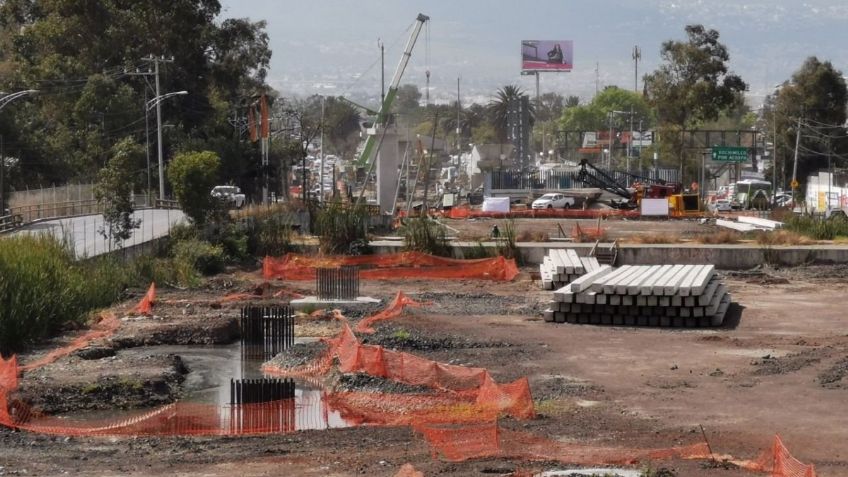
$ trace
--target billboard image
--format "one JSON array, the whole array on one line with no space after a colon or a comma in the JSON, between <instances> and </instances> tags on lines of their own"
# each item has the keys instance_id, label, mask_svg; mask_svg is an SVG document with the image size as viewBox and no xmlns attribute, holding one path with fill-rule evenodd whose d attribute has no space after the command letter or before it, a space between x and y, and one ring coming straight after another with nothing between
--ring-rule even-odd
<instances>
[{"instance_id":1,"label":"billboard image","mask_svg":"<svg viewBox=\"0 0 848 477\"><path fill-rule=\"evenodd\" d=\"M522 71L571 71L573 66L573 46L571 40L524 40L522 43Z\"/></svg>"}]
</instances>

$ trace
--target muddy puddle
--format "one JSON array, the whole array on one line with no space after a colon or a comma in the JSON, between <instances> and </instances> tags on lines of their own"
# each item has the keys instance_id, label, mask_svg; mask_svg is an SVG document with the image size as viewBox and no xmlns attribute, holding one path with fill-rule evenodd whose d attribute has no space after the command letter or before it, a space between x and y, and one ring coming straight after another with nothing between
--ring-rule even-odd
<instances>
[{"instance_id":1,"label":"muddy puddle","mask_svg":"<svg viewBox=\"0 0 848 477\"><path fill-rule=\"evenodd\" d=\"M189 371L182 384L183 396L179 402L214 406L225 411L232 409L231 380L256 380L264 378L276 379L279 377L263 374L261 368L264 360L244 357L241 343L231 345L211 346L173 346L167 345L128 349L121 352L126 355L139 357L171 354L179 356ZM316 430L350 427L356 425L347 421L336 411L329 408L325 401L325 392L313 383L294 380L294 397L279 407L279 412L286 414L285 431ZM139 414L139 410L131 411L104 411L76 413L63 416L72 420L118 420ZM269 409L263 409L262 413L268 413Z\"/></svg>"}]
</instances>

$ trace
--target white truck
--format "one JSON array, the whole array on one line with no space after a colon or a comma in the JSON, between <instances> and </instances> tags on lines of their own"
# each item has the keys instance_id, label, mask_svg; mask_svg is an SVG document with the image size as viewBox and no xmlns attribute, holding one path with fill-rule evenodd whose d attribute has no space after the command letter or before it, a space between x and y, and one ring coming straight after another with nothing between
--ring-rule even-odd
<instances>
[{"instance_id":1,"label":"white truck","mask_svg":"<svg viewBox=\"0 0 848 477\"><path fill-rule=\"evenodd\" d=\"M221 200L232 208L241 208L245 203L246 197L237 186L230 186L220 185L214 187L211 192L211 195L217 199Z\"/></svg>"}]
</instances>

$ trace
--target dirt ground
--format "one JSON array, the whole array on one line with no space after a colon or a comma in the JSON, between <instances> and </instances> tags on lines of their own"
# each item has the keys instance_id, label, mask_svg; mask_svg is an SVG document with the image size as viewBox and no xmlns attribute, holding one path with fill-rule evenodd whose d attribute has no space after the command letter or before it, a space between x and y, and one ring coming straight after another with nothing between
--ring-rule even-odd
<instances>
[{"instance_id":1,"label":"dirt ground","mask_svg":"<svg viewBox=\"0 0 848 477\"><path fill-rule=\"evenodd\" d=\"M689 330L611 327L545 323L540 313L552 293L543 291L523 273L512 284L481 281L436 282L419 280L363 283L363 292L387 301L399 290L432 305L407 312L402 318L382 324L370 341L444 362L488 368L499 383L527 375L539 417L530 421L505 420L502 425L556 440L623 448L655 448L698 443L702 425L714 452L755 459L777 432L797 459L815 464L819 477L848 476L848 316L842 307L848 284L840 270L827 267L735 273L725 278L736 306L725 328ZM152 475L265 476L292 475L337 476L360 475L391 476L407 461L427 475L506 475L517 470L536 471L575 468L564 464L492 459L451 464L432 458L425 440L406 427L358 427L260 437L195 438L80 438L50 437L0 429L0 475ZM121 348L158 343L191 345L227 342L238 305L216 303L223 294L251 289L258 276L239 273L218 280L200 292L162 291L156 319L123 321L117 337L97 345L120 353ZM41 393L122 373L119 359L107 352L102 356L70 356L22 378L22 387L38 385ZM651 464L672 469L676 475L700 477L757 475L740 469L716 468L697 461L671 460ZM341 380L345 389L381 389L380 383L354 376ZM337 324L299 322L301 333L327 335ZM162 357L161 373L180 373L175 357ZM146 381L149 368L127 359L125 366L137 368L136 380ZM179 397L179 391L157 393L158 402ZM311 283L286 284L293 290L308 293ZM165 381L169 390L180 385L179 378ZM38 356L43 350L21 357L24 361ZM118 310L125 312L135 297Z\"/></svg>"},{"instance_id":2,"label":"dirt ground","mask_svg":"<svg viewBox=\"0 0 848 477\"><path fill-rule=\"evenodd\" d=\"M615 218L601 220L600 225L609 240L627 240L647 235L654 236L664 235L674 239L687 240L701 235L713 233L720 229L713 225L701 224L698 219L642 220L635 220ZM572 237L572 231L577 224L584 229L595 229L598 225L598 219L544 219L540 218L526 219L518 218L513 221L520 241L539 241L543 237L556 238L561 237L560 226L566 237ZM484 240L489 238L493 224L497 224L502 232L505 228L505 219L478 218L466 220L447 220L443 221L460 240Z\"/></svg>"}]
</instances>

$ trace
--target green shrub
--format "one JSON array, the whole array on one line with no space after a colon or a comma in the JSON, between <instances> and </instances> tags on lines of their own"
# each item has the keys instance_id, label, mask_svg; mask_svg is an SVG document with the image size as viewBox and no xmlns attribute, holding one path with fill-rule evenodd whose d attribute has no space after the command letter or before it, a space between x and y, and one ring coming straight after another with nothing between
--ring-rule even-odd
<instances>
[{"instance_id":1,"label":"green shrub","mask_svg":"<svg viewBox=\"0 0 848 477\"><path fill-rule=\"evenodd\" d=\"M417 251L439 256L451 256L451 248L446 237L445 227L426 216L421 216L408 219L401 230L405 243L404 249L408 251Z\"/></svg>"},{"instance_id":2,"label":"green shrub","mask_svg":"<svg viewBox=\"0 0 848 477\"><path fill-rule=\"evenodd\" d=\"M212 275L223 271L225 264L225 254L222 246L199 240L198 239L180 241L173 245L172 254L179 267L182 266L187 266L205 275Z\"/></svg>"},{"instance_id":3,"label":"green shrub","mask_svg":"<svg viewBox=\"0 0 848 477\"><path fill-rule=\"evenodd\" d=\"M510 219L505 222L500 235L502 240L497 242L497 254L508 258L515 259L518 263L521 257L520 256L517 245L517 230L513 219Z\"/></svg>"},{"instance_id":4,"label":"green shrub","mask_svg":"<svg viewBox=\"0 0 848 477\"><path fill-rule=\"evenodd\" d=\"M473 259L477 259L490 258L495 256L495 250L485 247L480 240L475 247L471 248L463 251L463 258L468 260Z\"/></svg>"},{"instance_id":5,"label":"green shrub","mask_svg":"<svg viewBox=\"0 0 848 477\"><path fill-rule=\"evenodd\" d=\"M848 236L848 219L842 216L835 216L830 219L826 219L810 216L794 216L785 221L784 228L807 236L815 240L833 240L839 237L843 237Z\"/></svg>"},{"instance_id":6,"label":"green shrub","mask_svg":"<svg viewBox=\"0 0 848 477\"><path fill-rule=\"evenodd\" d=\"M60 241L48 236L15 236L0 240L0 354L8 354L23 348L39 339L56 334L66 325L84 323L89 312L97 308L108 306L118 299L128 279L123 267L117 266L110 258L85 262L75 262L71 253Z\"/></svg>"},{"instance_id":7,"label":"green shrub","mask_svg":"<svg viewBox=\"0 0 848 477\"><path fill-rule=\"evenodd\" d=\"M356 205L345 204L338 200L334 200L325 204L316 214L314 226L314 231L319 237L319 246L322 253L331 254L364 254L370 252L367 242L367 228L369 217L368 209L364 204Z\"/></svg>"},{"instance_id":8,"label":"green shrub","mask_svg":"<svg viewBox=\"0 0 848 477\"><path fill-rule=\"evenodd\" d=\"M249 217L246 219L247 239L248 250L257 256L281 256L292 250L293 230L293 219L289 213L281 212L280 213Z\"/></svg>"}]
</instances>

